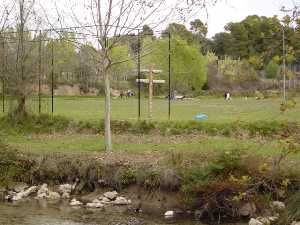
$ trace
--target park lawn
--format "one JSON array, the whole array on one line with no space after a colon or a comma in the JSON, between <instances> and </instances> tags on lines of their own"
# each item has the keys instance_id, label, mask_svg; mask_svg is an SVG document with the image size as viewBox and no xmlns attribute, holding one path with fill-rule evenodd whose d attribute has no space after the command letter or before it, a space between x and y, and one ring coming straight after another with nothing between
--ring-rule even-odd
<instances>
[{"instance_id":1,"label":"park lawn","mask_svg":"<svg viewBox=\"0 0 300 225\"><path fill-rule=\"evenodd\" d=\"M207 154L207 153L237 149L264 156L273 156L279 152L279 146L276 141L268 140L259 141L254 139L246 140L242 140L233 138L219 137L203 137L205 136L190 139L186 138L174 141L174 139L164 138L157 142L153 141L151 135L137 136L130 134L126 135L114 135L114 150L117 152L124 152L132 154L153 153L167 153L171 152L199 154ZM95 154L104 152L104 141L103 136L97 135L89 135L73 134L71 135L62 135L20 136L22 135L14 136L11 135L4 138L5 143L22 151L27 153L42 154L56 153L69 154ZM300 159L300 154L296 157ZM131 141L135 138L136 142Z\"/></svg>"},{"instance_id":2,"label":"park lawn","mask_svg":"<svg viewBox=\"0 0 300 225\"><path fill-rule=\"evenodd\" d=\"M177 121L183 121L194 120L195 115L199 113L203 113L207 114L209 118L207 122L218 123L225 123L239 121L249 122L260 121L293 121L300 122L300 98L296 98L297 104L295 108L283 114L280 111L280 104L282 100L273 98L262 100L256 100L253 98L234 98L232 102L226 102L221 98L203 98L180 101L173 101L172 106L171 119ZM61 115L79 121L92 121L96 122L103 118L104 112L104 99L100 97L55 97L54 102L54 115ZM112 100L112 120L128 120L133 121L137 120L138 106L138 101L135 97L130 99L120 99ZM164 99L154 99L154 120L162 121L168 119L168 102ZM43 98L42 113L51 113L51 98ZM148 109L148 103L146 98L142 98L142 119L147 119ZM38 106L37 99L29 101L29 109L33 112L38 112Z\"/></svg>"}]
</instances>

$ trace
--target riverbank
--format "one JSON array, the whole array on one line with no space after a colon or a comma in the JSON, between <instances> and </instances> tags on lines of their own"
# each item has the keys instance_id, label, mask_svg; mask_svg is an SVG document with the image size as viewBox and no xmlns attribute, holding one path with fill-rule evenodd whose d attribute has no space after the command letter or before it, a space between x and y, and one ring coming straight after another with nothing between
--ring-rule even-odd
<instances>
[{"instance_id":1,"label":"riverbank","mask_svg":"<svg viewBox=\"0 0 300 225\"><path fill-rule=\"evenodd\" d=\"M84 202L91 202L101 193L116 190L132 202L130 209L132 213L140 211L148 215L154 215L158 217L163 217L164 213L168 211L178 212L192 219L196 218L206 222L213 221L234 222L247 219L268 213L270 201L277 200L289 202L288 198L299 191L299 163L291 164L284 164L284 169L274 175L271 169L271 162L265 161L257 157L245 155L237 152L223 152L202 158L198 157L193 161L175 154L157 155L148 153L135 155L123 153L119 153L91 155L82 155L76 157L59 154L39 155L19 153L2 146L1 175L2 186L6 187L3 196L13 189L19 182L23 182L31 186L46 183L55 189L58 185L68 183L72 184L77 183L69 199L76 198ZM297 219L292 215L293 220ZM249 204L253 206L249 208Z\"/></svg>"},{"instance_id":2,"label":"riverbank","mask_svg":"<svg viewBox=\"0 0 300 225\"><path fill-rule=\"evenodd\" d=\"M285 201L290 209L300 208L298 202L290 201L300 189L300 169L298 149L299 125L291 123L281 123L231 124L230 126L220 125L216 128L211 124L193 123L156 123L143 122L132 124L123 121L114 123L114 135L120 145L115 153L106 153L93 144L101 140L101 129L96 129L88 123L75 123L64 118L63 117L33 117L26 121L12 121L7 118L0 121L8 129L1 128L4 142L1 146L0 174L1 184L5 189L3 197L21 181L31 186L45 184L54 189L60 184L77 184L71 194L69 201L74 197L86 203L93 200L102 193L115 190L131 201L131 213L141 211L147 215L163 216L165 212L170 211L186 215L191 219L198 219L207 223L244 221L263 215L269 215L270 203L275 200ZM289 209L277 224L285 225L299 219L299 211L293 212ZM76 137L87 137L93 139L92 143L77 141ZM177 132L170 132L173 128Z\"/></svg>"}]
</instances>

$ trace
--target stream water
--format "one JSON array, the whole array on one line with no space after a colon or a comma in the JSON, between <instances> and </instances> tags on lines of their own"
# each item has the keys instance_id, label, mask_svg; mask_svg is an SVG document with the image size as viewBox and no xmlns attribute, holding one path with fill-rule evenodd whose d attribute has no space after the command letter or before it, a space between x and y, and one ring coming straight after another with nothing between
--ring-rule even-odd
<instances>
[{"instance_id":1,"label":"stream water","mask_svg":"<svg viewBox=\"0 0 300 225\"><path fill-rule=\"evenodd\" d=\"M128 214L98 210L90 210L79 208L70 208L67 203L60 203L60 204L41 201L27 201L29 202L13 203L0 203L0 225L162 225L166 224L187 225L205 225L199 222L188 220L165 220L162 218L155 218L133 214L132 215ZM234 224L237 225L246 225L244 224Z\"/></svg>"}]
</instances>

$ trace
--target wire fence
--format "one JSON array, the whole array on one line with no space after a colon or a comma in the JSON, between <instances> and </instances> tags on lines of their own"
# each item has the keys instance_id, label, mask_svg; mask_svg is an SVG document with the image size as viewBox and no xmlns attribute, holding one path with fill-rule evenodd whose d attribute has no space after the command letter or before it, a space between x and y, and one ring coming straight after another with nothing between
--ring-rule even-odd
<instances>
[{"instance_id":1,"label":"wire fence","mask_svg":"<svg viewBox=\"0 0 300 225\"><path fill-rule=\"evenodd\" d=\"M67 114L72 110L81 110L73 106L64 112L61 108L64 104L62 99L70 99L70 97L88 97L95 98L102 95L104 91L103 78L101 71L101 48L98 44L99 36L82 32L82 27L67 27L56 30L52 29L40 31L36 30L28 30L22 33L13 31L0 33L0 57L1 73L0 77L1 109L2 113L7 113L13 111L20 105L20 101L24 98L26 110L32 113ZM172 40L171 35L162 33L158 34L142 34L140 30L134 30L135 33L122 37L113 37L107 38L107 42L113 42L117 39L116 43L111 51L111 57L117 62L112 68L110 73L111 85L111 94L113 99L133 98L137 100L135 107L136 114L135 118L142 118L145 106L143 101L147 101L152 87L154 92L166 96L167 117L171 118L172 82L171 78L172 74L171 67L172 61L171 46ZM153 42L152 40L163 38L165 43L163 49L158 49L162 46ZM156 71L162 71L151 80L149 75ZM157 62L163 60L163 65ZM83 107L79 103L77 107ZM156 58L159 53L160 57Z\"/></svg>"}]
</instances>

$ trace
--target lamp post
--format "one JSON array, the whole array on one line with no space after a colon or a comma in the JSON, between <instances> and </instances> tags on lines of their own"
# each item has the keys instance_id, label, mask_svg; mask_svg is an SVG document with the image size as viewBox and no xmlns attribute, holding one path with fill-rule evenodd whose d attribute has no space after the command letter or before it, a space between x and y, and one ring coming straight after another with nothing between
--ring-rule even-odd
<instances>
[{"instance_id":1,"label":"lamp post","mask_svg":"<svg viewBox=\"0 0 300 225\"><path fill-rule=\"evenodd\" d=\"M282 45L283 63L283 72L284 80L283 89L284 101L286 101L286 43L285 38L286 40L285 25L283 21L282 28L282 37L283 35L282 41ZM286 9L285 6L283 6L280 11L284 13L284 19L287 15L287 14L292 12L293 13L292 20L293 22L297 18L299 14L298 7L296 6L292 9Z\"/></svg>"},{"instance_id":2,"label":"lamp post","mask_svg":"<svg viewBox=\"0 0 300 225\"><path fill-rule=\"evenodd\" d=\"M283 86L283 98L285 102L286 100L286 50L285 37L286 39L285 30L285 25L283 21L282 28L282 49L283 65L283 77L284 81ZM280 11L284 13L285 13L285 14L284 18L287 14L287 13L292 11L293 10L288 10L283 6Z\"/></svg>"}]
</instances>

